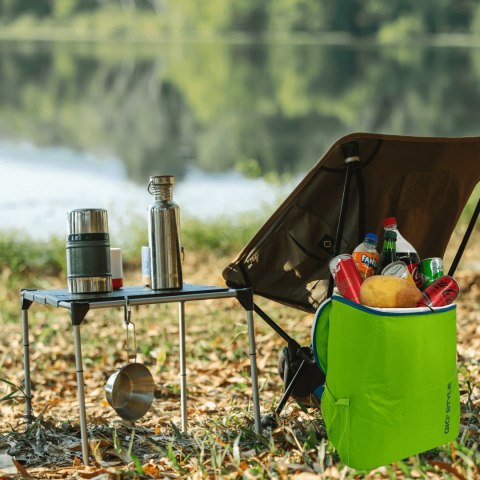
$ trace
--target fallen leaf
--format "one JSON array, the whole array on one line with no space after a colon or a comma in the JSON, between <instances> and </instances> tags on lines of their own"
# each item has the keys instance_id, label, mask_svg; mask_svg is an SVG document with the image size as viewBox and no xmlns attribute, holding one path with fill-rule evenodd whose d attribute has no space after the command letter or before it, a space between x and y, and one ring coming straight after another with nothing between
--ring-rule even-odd
<instances>
[{"instance_id":1,"label":"fallen leaf","mask_svg":"<svg viewBox=\"0 0 480 480\"><path fill-rule=\"evenodd\" d=\"M308 472L302 472L300 473L294 474L291 478L298 480L314 480L323 479L322 475L317 474Z\"/></svg>"},{"instance_id":2,"label":"fallen leaf","mask_svg":"<svg viewBox=\"0 0 480 480\"><path fill-rule=\"evenodd\" d=\"M466 480L466 478L459 472L457 470L454 465L451 464L446 462L431 460L427 459L427 462L433 466L435 466L442 470L444 470L450 473L460 480Z\"/></svg>"},{"instance_id":3,"label":"fallen leaf","mask_svg":"<svg viewBox=\"0 0 480 480\"><path fill-rule=\"evenodd\" d=\"M453 442L450 444L451 450L452 459L455 460L457 456L455 445Z\"/></svg>"},{"instance_id":4,"label":"fallen leaf","mask_svg":"<svg viewBox=\"0 0 480 480\"><path fill-rule=\"evenodd\" d=\"M152 476L154 478L162 478L162 473L158 467L154 465L150 464L147 464L143 466L143 470L145 474Z\"/></svg>"},{"instance_id":5,"label":"fallen leaf","mask_svg":"<svg viewBox=\"0 0 480 480\"><path fill-rule=\"evenodd\" d=\"M29 473L24 466L20 464L17 460L13 459L13 462L18 472L19 473L20 473L22 477L30 478L31 477Z\"/></svg>"},{"instance_id":6,"label":"fallen leaf","mask_svg":"<svg viewBox=\"0 0 480 480\"><path fill-rule=\"evenodd\" d=\"M79 471L75 472L82 478L89 479L97 478L103 475L108 472L103 468L102 469L90 471Z\"/></svg>"}]
</instances>

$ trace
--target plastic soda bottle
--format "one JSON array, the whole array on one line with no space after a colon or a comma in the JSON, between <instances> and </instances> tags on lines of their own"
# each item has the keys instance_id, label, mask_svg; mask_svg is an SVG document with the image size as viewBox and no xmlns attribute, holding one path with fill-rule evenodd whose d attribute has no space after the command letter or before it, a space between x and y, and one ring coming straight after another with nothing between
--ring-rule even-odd
<instances>
[{"instance_id":1,"label":"plastic soda bottle","mask_svg":"<svg viewBox=\"0 0 480 480\"><path fill-rule=\"evenodd\" d=\"M390 230L386 230L384 236L384 242L383 247L377 267L376 273L380 274L386 266L396 261L396 242L397 236L396 232Z\"/></svg>"},{"instance_id":2,"label":"plastic soda bottle","mask_svg":"<svg viewBox=\"0 0 480 480\"><path fill-rule=\"evenodd\" d=\"M384 221L385 232L392 231L397 234L396 255L396 260L404 261L413 278L417 287L421 289L423 281L419 271L420 259L418 254L414 247L399 233L397 226L397 222L395 217L387 217Z\"/></svg>"},{"instance_id":3,"label":"plastic soda bottle","mask_svg":"<svg viewBox=\"0 0 480 480\"><path fill-rule=\"evenodd\" d=\"M376 234L372 233L367 233L364 238L363 242L358 245L353 251L352 256L354 260L361 277L365 279L375 274L379 259L380 256L376 249L378 238Z\"/></svg>"}]
</instances>

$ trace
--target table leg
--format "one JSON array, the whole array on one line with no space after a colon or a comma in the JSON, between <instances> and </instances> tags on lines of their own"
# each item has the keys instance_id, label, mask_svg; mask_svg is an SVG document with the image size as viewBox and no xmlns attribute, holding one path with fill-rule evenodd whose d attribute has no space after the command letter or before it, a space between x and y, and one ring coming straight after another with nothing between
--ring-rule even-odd
<instances>
[{"instance_id":1,"label":"table leg","mask_svg":"<svg viewBox=\"0 0 480 480\"><path fill-rule=\"evenodd\" d=\"M24 362L24 391L26 400L25 407L25 417L28 423L33 422L32 407L31 385L30 368L29 341L28 309L22 309L22 322L23 340Z\"/></svg>"},{"instance_id":2,"label":"table leg","mask_svg":"<svg viewBox=\"0 0 480 480\"><path fill-rule=\"evenodd\" d=\"M256 358L256 349L253 310L247 310L247 322L249 342L250 367L251 371L252 390L254 414L255 431L259 436L261 433L261 423L260 410L259 393Z\"/></svg>"},{"instance_id":3,"label":"table leg","mask_svg":"<svg viewBox=\"0 0 480 480\"><path fill-rule=\"evenodd\" d=\"M80 325L73 325L74 343L76 367L77 384L80 420L81 437L83 461L84 465L88 465L88 437L86 415L85 398L84 383L83 366L81 346Z\"/></svg>"},{"instance_id":4,"label":"table leg","mask_svg":"<svg viewBox=\"0 0 480 480\"><path fill-rule=\"evenodd\" d=\"M186 354L185 325L185 307L184 302L179 302L179 338L180 360L180 379L181 401L181 429L183 433L187 433L187 390L186 381L187 377L186 366Z\"/></svg>"}]
</instances>

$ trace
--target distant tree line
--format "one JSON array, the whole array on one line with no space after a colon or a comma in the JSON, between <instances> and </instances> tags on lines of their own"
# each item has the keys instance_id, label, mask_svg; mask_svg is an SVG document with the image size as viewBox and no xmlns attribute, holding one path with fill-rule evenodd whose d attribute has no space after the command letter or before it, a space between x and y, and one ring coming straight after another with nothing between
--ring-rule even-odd
<instances>
[{"instance_id":1,"label":"distant tree line","mask_svg":"<svg viewBox=\"0 0 480 480\"><path fill-rule=\"evenodd\" d=\"M7 24L25 16L32 16L39 19L66 20L82 15L108 11L113 15L118 12L142 15L151 14L161 19L165 28L163 33L180 32L187 34L195 33L224 34L235 32L260 35L264 33L303 33L316 34L328 32L346 32L356 36L385 38L411 35L416 36L444 33L480 33L480 3L474 0L335 0L148 0L0 0L0 21Z\"/></svg>"}]
</instances>

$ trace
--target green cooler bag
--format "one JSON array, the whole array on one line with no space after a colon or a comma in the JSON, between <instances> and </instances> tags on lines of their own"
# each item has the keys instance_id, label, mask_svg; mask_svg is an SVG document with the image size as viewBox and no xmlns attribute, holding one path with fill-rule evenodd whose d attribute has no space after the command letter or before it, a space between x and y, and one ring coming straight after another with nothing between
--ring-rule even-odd
<instances>
[{"instance_id":1,"label":"green cooler bag","mask_svg":"<svg viewBox=\"0 0 480 480\"><path fill-rule=\"evenodd\" d=\"M321 399L321 409L327 430L327 434L345 464L356 469L370 469L385 465L439 446L455 439L459 433L460 411L459 390L456 369L456 305L436 308L384 309L366 307L336 295L322 304L317 311L312 329L312 344L317 363L326 374L326 384Z\"/></svg>"}]
</instances>

